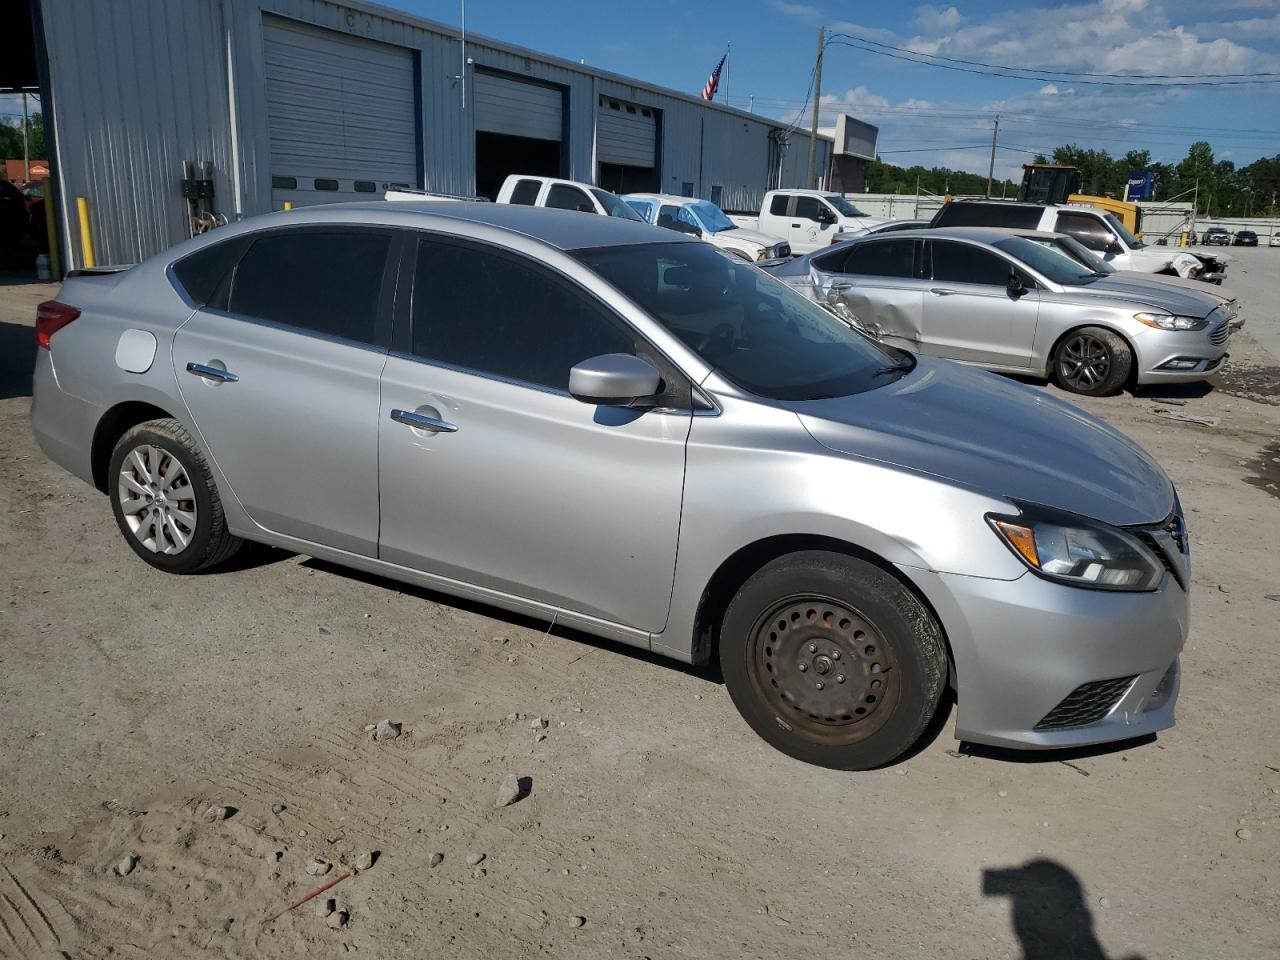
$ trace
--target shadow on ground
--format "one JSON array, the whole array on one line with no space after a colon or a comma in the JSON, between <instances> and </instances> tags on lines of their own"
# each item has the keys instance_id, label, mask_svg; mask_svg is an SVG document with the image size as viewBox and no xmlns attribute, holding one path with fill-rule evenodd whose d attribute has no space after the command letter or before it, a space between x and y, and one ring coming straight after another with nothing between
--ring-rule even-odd
<instances>
[{"instance_id":1,"label":"shadow on ground","mask_svg":"<svg viewBox=\"0 0 1280 960\"><path fill-rule=\"evenodd\" d=\"M0 400L31 395L36 346L33 326L9 323L0 323Z\"/></svg>"},{"instance_id":2,"label":"shadow on ground","mask_svg":"<svg viewBox=\"0 0 1280 960\"><path fill-rule=\"evenodd\" d=\"M1109 960L1095 934L1093 916L1085 901L1083 886L1072 871L1052 859L1036 859L1018 867L983 870L983 894L989 897L1008 897L1011 903L1013 931L1021 946L1023 960ZM1137 954L1128 954L1123 960L1144 960Z\"/></svg>"}]
</instances>

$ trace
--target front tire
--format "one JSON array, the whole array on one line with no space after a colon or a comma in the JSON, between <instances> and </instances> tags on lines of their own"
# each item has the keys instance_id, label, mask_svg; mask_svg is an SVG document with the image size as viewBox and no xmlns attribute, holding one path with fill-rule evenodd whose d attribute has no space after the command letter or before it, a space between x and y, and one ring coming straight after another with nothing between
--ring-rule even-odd
<instances>
[{"instance_id":1,"label":"front tire","mask_svg":"<svg viewBox=\"0 0 1280 960\"><path fill-rule=\"evenodd\" d=\"M1115 332L1099 327L1085 327L1067 334L1055 351L1052 368L1054 382L1061 388L1070 392L1090 396L1105 396L1119 392L1129 377L1133 366L1133 353L1127 342Z\"/></svg>"},{"instance_id":2,"label":"front tire","mask_svg":"<svg viewBox=\"0 0 1280 960\"><path fill-rule=\"evenodd\" d=\"M174 574L192 574L229 559L244 542L227 530L220 499L204 454L181 423L173 419L147 421L128 430L116 444L109 463L108 488L114 516L124 538L138 556L155 568Z\"/></svg>"},{"instance_id":3,"label":"front tire","mask_svg":"<svg viewBox=\"0 0 1280 960\"><path fill-rule=\"evenodd\" d=\"M765 565L742 586L729 605L721 624L719 654L727 689L736 707L752 728L775 748L797 759L828 768L860 771L882 766L900 757L918 741L937 712L947 674L945 647L939 625L916 596L888 573L865 561L826 551L807 551L784 556Z\"/></svg>"}]
</instances>

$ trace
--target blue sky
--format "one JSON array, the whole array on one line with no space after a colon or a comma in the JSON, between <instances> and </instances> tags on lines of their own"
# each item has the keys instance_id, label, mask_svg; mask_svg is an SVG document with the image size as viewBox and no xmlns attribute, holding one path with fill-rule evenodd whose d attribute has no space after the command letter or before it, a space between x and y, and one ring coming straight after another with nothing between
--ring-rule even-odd
<instances>
[{"instance_id":1,"label":"blue sky","mask_svg":"<svg viewBox=\"0 0 1280 960\"><path fill-rule=\"evenodd\" d=\"M960 2L935 4L766 0L701 2L650 0L644 4L573 0L537 4L512 0L468 0L467 29L684 91L697 93L729 41L733 45L727 92L732 105L745 108L752 94L756 112L792 117L805 97L820 25L894 46L961 59L1074 72L1186 74L1275 72L1280 81L1280 0L1102 0L1079 3ZM823 122L844 111L878 125L884 160L985 171L993 116L1001 113L1001 142L1035 152L1069 141L1119 154L1130 148L1149 148L1156 160L1177 161L1192 140L1208 139L1218 155L1240 164L1280 152L1280 84L1207 88L1117 89L1080 83L1012 80L918 66L844 46L828 48L823 75ZM457 25L460 4L435 0L382 0L389 5ZM999 152L999 169L1013 176L1030 154L1010 149Z\"/></svg>"},{"instance_id":2,"label":"blue sky","mask_svg":"<svg viewBox=\"0 0 1280 960\"><path fill-rule=\"evenodd\" d=\"M792 118L804 102L820 23L843 33L924 53L1055 71L1181 74L1276 72L1280 81L1280 0L1099 0L1053 4L989 0L936 4L775 0L648 0L644 3L617 3L606 0L468 0L468 30L696 94L729 42L733 50L726 83L729 102L777 117ZM880 126L880 149L885 160L985 171L993 115L1002 115L998 172L1014 178L1031 151L1047 151L1066 141L1118 154L1130 148L1149 148L1156 160L1178 161L1194 139L1209 140L1218 156L1241 164L1280 153L1280 85L1123 89L1060 80L1053 82L1003 79L919 66L843 46L829 48L824 63L822 117L825 126L844 111ZM459 18L459 0L381 0L386 5L455 25ZM0 112L16 112L14 99L0 97Z\"/></svg>"}]
</instances>

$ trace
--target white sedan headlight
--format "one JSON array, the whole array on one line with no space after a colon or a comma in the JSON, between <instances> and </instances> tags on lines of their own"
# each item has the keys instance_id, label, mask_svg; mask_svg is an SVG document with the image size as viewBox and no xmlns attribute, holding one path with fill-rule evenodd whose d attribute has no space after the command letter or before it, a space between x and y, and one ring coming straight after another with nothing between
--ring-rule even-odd
<instances>
[{"instance_id":1,"label":"white sedan headlight","mask_svg":"<svg viewBox=\"0 0 1280 960\"><path fill-rule=\"evenodd\" d=\"M1153 328L1170 331L1190 331L1203 329L1208 323L1207 318L1197 318L1193 317L1149 312L1134 313L1134 318L1145 325Z\"/></svg>"}]
</instances>

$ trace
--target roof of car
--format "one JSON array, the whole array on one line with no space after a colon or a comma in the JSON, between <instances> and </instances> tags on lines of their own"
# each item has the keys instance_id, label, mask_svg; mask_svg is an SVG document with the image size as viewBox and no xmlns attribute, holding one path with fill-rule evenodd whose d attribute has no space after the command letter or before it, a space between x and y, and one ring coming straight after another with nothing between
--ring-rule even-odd
<instances>
[{"instance_id":1,"label":"roof of car","mask_svg":"<svg viewBox=\"0 0 1280 960\"><path fill-rule=\"evenodd\" d=\"M277 228L287 223L342 223L415 227L435 226L447 228L452 223L474 223L521 234L563 250L660 242L699 242L640 221L580 212L519 205L481 202L436 200L432 201L371 201L308 206L281 213L263 215L240 222L247 229Z\"/></svg>"},{"instance_id":2,"label":"roof of car","mask_svg":"<svg viewBox=\"0 0 1280 960\"><path fill-rule=\"evenodd\" d=\"M658 201L664 203L681 206L704 202L702 198L653 193L629 193L624 195L622 199L637 199Z\"/></svg>"},{"instance_id":3,"label":"roof of car","mask_svg":"<svg viewBox=\"0 0 1280 960\"><path fill-rule=\"evenodd\" d=\"M999 227L956 226L954 227L924 227L884 233L870 233L855 237L840 244L915 238L925 239L940 238L965 240L990 244L997 240L1014 237L1054 239L1063 235L1053 232L1007 227ZM829 248L821 248L814 254L819 254Z\"/></svg>"}]
</instances>

